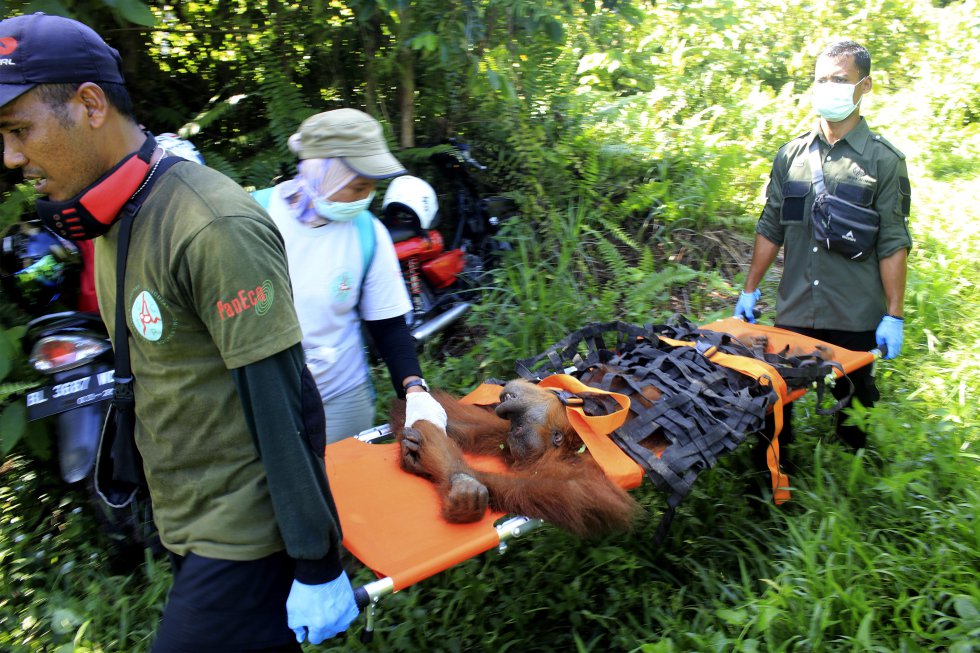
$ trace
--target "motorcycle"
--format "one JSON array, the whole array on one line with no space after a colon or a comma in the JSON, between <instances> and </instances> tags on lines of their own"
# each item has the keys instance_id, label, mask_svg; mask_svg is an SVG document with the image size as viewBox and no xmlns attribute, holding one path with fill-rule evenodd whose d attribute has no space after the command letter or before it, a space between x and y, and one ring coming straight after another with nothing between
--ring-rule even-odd
<instances>
[{"instance_id":1,"label":"motorcycle","mask_svg":"<svg viewBox=\"0 0 980 653\"><path fill-rule=\"evenodd\" d=\"M395 178L388 187L382 203L382 221L391 235L412 304L412 311L406 316L412 336L420 343L443 331L465 315L487 280L488 272L496 264L501 252L510 247L496 236L506 222L517 215L517 203L509 197L481 194L479 184L473 173L488 170L471 155L467 144L451 140L448 145L438 148L429 160L448 183L450 198L446 234L438 228L442 215L434 188L421 178L407 175Z\"/></svg>"},{"instance_id":2,"label":"motorcycle","mask_svg":"<svg viewBox=\"0 0 980 653\"><path fill-rule=\"evenodd\" d=\"M27 340L31 344L30 363L36 370L48 377L47 384L26 394L27 417L32 421L57 415L57 449L62 479L68 483L76 483L89 477L94 467L99 438L113 388L112 350L105 327L98 315L74 310L43 315L30 321L27 326Z\"/></svg>"},{"instance_id":3,"label":"motorcycle","mask_svg":"<svg viewBox=\"0 0 980 653\"><path fill-rule=\"evenodd\" d=\"M144 498L124 508L111 508L100 499L94 488L94 471L100 436L112 396L114 381L112 347L106 328L98 313L74 310L58 310L64 303L63 291L73 286L81 258L74 243L62 239L35 221L21 222L3 238L0 266L4 291L24 310L34 317L27 323L24 344L29 350L29 364L46 379L42 385L27 392L24 400L28 421L54 418L57 458L61 479L68 484L84 484L89 502L110 541L110 560L115 568L125 571L143 560L143 546L156 546L157 541L150 517L149 501Z\"/></svg>"}]
</instances>

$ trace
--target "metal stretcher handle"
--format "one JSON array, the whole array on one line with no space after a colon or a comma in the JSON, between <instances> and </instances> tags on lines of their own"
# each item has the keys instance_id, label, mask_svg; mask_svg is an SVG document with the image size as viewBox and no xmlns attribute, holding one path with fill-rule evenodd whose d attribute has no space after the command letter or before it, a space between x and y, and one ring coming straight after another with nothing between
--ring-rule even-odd
<instances>
[{"instance_id":1,"label":"metal stretcher handle","mask_svg":"<svg viewBox=\"0 0 980 653\"><path fill-rule=\"evenodd\" d=\"M384 596L393 593L394 589L394 581L390 578L381 578L381 579L371 582L359 587L354 588L354 593L356 604L361 611Z\"/></svg>"},{"instance_id":2,"label":"metal stretcher handle","mask_svg":"<svg viewBox=\"0 0 980 653\"><path fill-rule=\"evenodd\" d=\"M879 348L875 348L869 351L873 358L872 366L879 360L883 358L887 355L887 347L883 342ZM824 379L824 384L831 388L835 386L837 379L836 374L832 370Z\"/></svg>"},{"instance_id":3,"label":"metal stretcher handle","mask_svg":"<svg viewBox=\"0 0 980 653\"><path fill-rule=\"evenodd\" d=\"M362 611L369 604L370 600L368 593L363 586L361 587L354 588L354 592L355 600L358 609Z\"/></svg>"},{"instance_id":4,"label":"metal stretcher handle","mask_svg":"<svg viewBox=\"0 0 980 653\"><path fill-rule=\"evenodd\" d=\"M521 516L514 516L506 519L495 526L498 538L498 552L504 553L510 540L523 536L543 525L543 520ZM363 610L367 607L378 602L381 598L394 592L394 580L389 577L384 577L359 587L354 588L355 599L359 609Z\"/></svg>"}]
</instances>

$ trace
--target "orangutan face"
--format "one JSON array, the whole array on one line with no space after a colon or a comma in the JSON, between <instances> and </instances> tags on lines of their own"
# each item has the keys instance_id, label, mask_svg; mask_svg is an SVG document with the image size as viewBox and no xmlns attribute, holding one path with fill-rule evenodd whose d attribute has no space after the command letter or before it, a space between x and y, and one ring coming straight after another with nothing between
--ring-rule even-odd
<instances>
[{"instance_id":1,"label":"orangutan face","mask_svg":"<svg viewBox=\"0 0 980 653\"><path fill-rule=\"evenodd\" d=\"M521 379L507 382L500 394L501 403L496 408L497 417L511 421L511 430L506 442L513 456L519 460L527 460L537 458L550 448L560 447L572 429L566 415L564 406L554 392L550 390Z\"/></svg>"}]
</instances>

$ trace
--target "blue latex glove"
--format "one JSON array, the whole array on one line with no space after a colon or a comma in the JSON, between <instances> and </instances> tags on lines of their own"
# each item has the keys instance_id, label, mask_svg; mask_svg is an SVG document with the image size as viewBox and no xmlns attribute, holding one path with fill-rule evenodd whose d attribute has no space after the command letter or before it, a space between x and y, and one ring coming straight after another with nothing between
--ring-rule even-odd
<instances>
[{"instance_id":1,"label":"blue latex glove","mask_svg":"<svg viewBox=\"0 0 980 653\"><path fill-rule=\"evenodd\" d=\"M875 336L878 346L885 345L886 347L885 359L893 359L898 357L901 352L903 341L903 327L904 323L902 319L887 315L882 318L882 319L876 330Z\"/></svg>"},{"instance_id":2,"label":"blue latex glove","mask_svg":"<svg viewBox=\"0 0 980 653\"><path fill-rule=\"evenodd\" d=\"M359 613L351 585L345 572L332 581L317 585L308 585L294 580L286 603L288 626L295 632L298 642L302 643L307 635L310 642L315 645L346 630Z\"/></svg>"},{"instance_id":3,"label":"blue latex glove","mask_svg":"<svg viewBox=\"0 0 980 653\"><path fill-rule=\"evenodd\" d=\"M748 323L755 323L754 309L757 301L761 297L761 292L758 288L751 293L741 292L734 312L734 317L743 317Z\"/></svg>"}]
</instances>

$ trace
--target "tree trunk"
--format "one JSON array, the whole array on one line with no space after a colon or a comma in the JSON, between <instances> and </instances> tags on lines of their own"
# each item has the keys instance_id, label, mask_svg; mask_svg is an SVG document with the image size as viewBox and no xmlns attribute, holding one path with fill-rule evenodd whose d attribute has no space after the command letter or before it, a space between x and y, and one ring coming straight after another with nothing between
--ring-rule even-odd
<instances>
[{"instance_id":1,"label":"tree trunk","mask_svg":"<svg viewBox=\"0 0 980 653\"><path fill-rule=\"evenodd\" d=\"M400 144L402 148L410 148L415 146L414 129L414 102L415 98L414 53L408 48L402 48L399 56L400 82Z\"/></svg>"},{"instance_id":2,"label":"tree trunk","mask_svg":"<svg viewBox=\"0 0 980 653\"><path fill-rule=\"evenodd\" d=\"M380 21L376 11L370 19L360 24L360 29L364 51L365 73L364 96L365 110L373 114L379 110L384 114L384 107L378 102L377 93L377 78L375 62L377 57L378 37L380 30Z\"/></svg>"},{"instance_id":3,"label":"tree trunk","mask_svg":"<svg viewBox=\"0 0 980 653\"><path fill-rule=\"evenodd\" d=\"M399 50L398 56L400 115L400 147L405 148L415 147L414 126L415 74L415 55L409 44L413 30L413 20L411 4L405 3L400 14L400 24L398 44Z\"/></svg>"}]
</instances>

